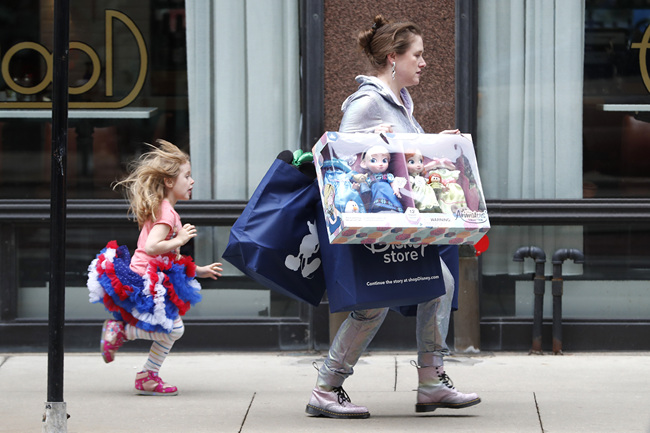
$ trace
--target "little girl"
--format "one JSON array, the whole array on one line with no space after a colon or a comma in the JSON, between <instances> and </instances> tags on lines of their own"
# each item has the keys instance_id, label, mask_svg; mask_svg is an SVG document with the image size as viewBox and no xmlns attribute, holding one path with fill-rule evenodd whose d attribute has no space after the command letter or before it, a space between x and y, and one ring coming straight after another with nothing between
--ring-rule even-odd
<instances>
[{"instance_id":1,"label":"little girl","mask_svg":"<svg viewBox=\"0 0 650 433\"><path fill-rule=\"evenodd\" d=\"M221 262L197 267L191 257L180 255L180 248L197 235L195 226L188 224L182 225L178 214L174 209L177 200L190 200L193 184L189 156L169 142L158 140L159 146L139 158L127 178L114 185L124 187L133 213L141 230L132 260L127 246L118 246L116 241L110 241L88 268L88 284L91 303L102 302L107 310L113 314L115 320L106 320L103 326L100 347L105 363L113 362L117 349L127 340L144 339L153 341L148 358L142 370L136 374L135 385L136 393L142 395L172 396L178 394L177 387L165 383L158 375L159 370L175 341L183 335L184 327L181 317L190 307L201 299L200 286L195 277L216 279L222 275Z\"/></svg>"}]
</instances>

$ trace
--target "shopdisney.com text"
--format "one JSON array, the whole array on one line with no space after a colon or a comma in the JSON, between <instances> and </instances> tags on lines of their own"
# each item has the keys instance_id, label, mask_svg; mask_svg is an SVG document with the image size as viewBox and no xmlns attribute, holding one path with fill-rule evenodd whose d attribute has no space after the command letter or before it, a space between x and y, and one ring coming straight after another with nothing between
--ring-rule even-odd
<instances>
[{"instance_id":1,"label":"shopdisney.com text","mask_svg":"<svg viewBox=\"0 0 650 433\"><path fill-rule=\"evenodd\" d=\"M441 278L437 275L432 276L427 276L411 277L407 279L399 279L393 280L377 281L367 282L366 285L369 286L385 285L392 284L400 284L417 282L424 281L428 281L437 279Z\"/></svg>"}]
</instances>

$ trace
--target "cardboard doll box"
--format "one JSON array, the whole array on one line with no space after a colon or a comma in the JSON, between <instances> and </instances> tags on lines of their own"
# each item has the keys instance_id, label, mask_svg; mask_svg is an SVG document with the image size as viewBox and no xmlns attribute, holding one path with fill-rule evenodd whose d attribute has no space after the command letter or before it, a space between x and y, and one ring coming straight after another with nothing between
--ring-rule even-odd
<instances>
[{"instance_id":1,"label":"cardboard doll box","mask_svg":"<svg viewBox=\"0 0 650 433\"><path fill-rule=\"evenodd\" d=\"M330 243L337 244L349 243L358 244L386 243L393 244L476 244L490 228L487 210L480 180L473 144L469 136L462 134L373 134L326 132L312 149Z\"/></svg>"}]
</instances>

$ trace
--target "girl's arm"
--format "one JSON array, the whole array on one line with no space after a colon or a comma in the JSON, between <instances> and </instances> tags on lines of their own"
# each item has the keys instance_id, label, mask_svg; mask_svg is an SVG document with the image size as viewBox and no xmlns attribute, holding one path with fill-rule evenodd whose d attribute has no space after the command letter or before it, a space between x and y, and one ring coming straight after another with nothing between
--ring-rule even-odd
<instances>
[{"instance_id":1,"label":"girl's arm","mask_svg":"<svg viewBox=\"0 0 650 433\"><path fill-rule=\"evenodd\" d=\"M175 250L186 244L189 240L197 235L195 226L186 223L179 231L176 236L168 240L165 240L171 229L171 227L165 224L155 224L152 228L147 238L145 245L145 252L150 255L154 256L170 252Z\"/></svg>"},{"instance_id":2,"label":"girl's arm","mask_svg":"<svg viewBox=\"0 0 650 433\"><path fill-rule=\"evenodd\" d=\"M196 266L196 276L200 278L210 278L216 280L217 278L222 276L223 269L222 268L222 263L214 263L204 266Z\"/></svg>"}]
</instances>

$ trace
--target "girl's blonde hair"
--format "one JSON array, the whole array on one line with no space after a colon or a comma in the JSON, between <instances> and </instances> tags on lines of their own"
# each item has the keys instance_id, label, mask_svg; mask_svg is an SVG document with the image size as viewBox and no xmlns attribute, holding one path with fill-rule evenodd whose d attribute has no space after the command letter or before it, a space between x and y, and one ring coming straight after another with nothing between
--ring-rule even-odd
<instances>
[{"instance_id":1,"label":"girl's blonde hair","mask_svg":"<svg viewBox=\"0 0 650 433\"><path fill-rule=\"evenodd\" d=\"M152 149L130 164L129 170L130 174L124 179L114 184L114 189L120 186L124 188L126 196L130 204L129 211L134 215L141 229L147 220L156 221L161 204L165 196L165 179L175 179L180 173L180 166L190 161L189 155L171 143L160 139L156 141L158 147L148 144Z\"/></svg>"}]
</instances>

